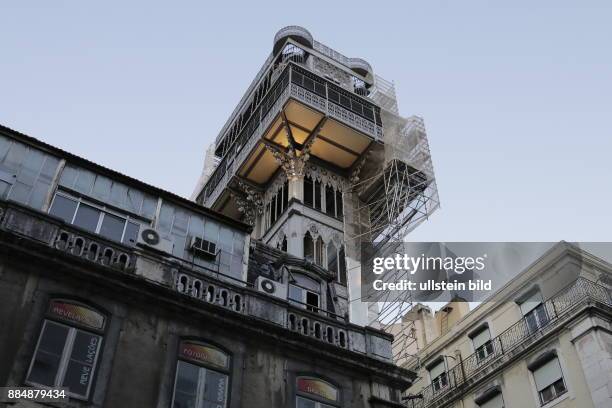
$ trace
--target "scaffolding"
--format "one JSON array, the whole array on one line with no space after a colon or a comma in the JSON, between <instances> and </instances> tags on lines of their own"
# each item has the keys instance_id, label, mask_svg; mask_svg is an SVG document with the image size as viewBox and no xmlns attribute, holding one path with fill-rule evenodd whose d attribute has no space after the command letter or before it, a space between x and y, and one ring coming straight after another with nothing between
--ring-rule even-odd
<instances>
[{"instance_id":1,"label":"scaffolding","mask_svg":"<svg viewBox=\"0 0 612 408\"><path fill-rule=\"evenodd\" d=\"M353 283L360 283L361 265L366 263L368 259L362 259L363 249L367 247L369 256L388 257L404 253L403 243L410 232L429 217L440 206L429 146L423 120L415 116L403 118L391 111L382 109L384 136L382 143L375 143L353 170L350 188L344 192L345 214L345 242L347 253L349 274L353 276ZM393 352L397 352L396 363L415 346L413 322L402 318L412 308L413 300L409 291L404 291L399 297L390 298L389 291L361 293L357 296L353 287L351 302L367 302L367 324L397 334ZM393 280L405 279L406 271L396 271Z\"/></svg>"}]
</instances>

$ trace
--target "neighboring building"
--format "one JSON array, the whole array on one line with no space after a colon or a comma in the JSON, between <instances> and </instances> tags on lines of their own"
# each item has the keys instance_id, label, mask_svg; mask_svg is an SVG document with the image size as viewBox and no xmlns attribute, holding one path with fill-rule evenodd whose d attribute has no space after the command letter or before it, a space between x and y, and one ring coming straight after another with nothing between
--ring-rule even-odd
<instances>
[{"instance_id":1,"label":"neighboring building","mask_svg":"<svg viewBox=\"0 0 612 408\"><path fill-rule=\"evenodd\" d=\"M610 293L612 282L612 265L570 244L560 242L537 261L472 311L468 312L467 304L459 299L449 303L434 314L429 307L418 303L403 319L411 322L409 333L402 332L402 324L398 323L391 332L396 332L394 351L397 363L418 373L418 379L404 396L408 407L431 408L436 407L487 408L570 407L583 408L612 406L612 299Z\"/></svg>"},{"instance_id":2,"label":"neighboring building","mask_svg":"<svg viewBox=\"0 0 612 408\"><path fill-rule=\"evenodd\" d=\"M349 58L314 40L311 34L303 27L289 26L275 35L272 52L214 142L214 157L207 153L207 162L193 197L199 203L253 226L253 238L294 256L307 259L336 278L330 283L338 305L336 313L343 315L348 313L352 322L362 325L376 325L379 312L376 302L361 302L361 245L374 243L381 249L386 242L403 241L408 232L431 214L438 206L436 184L423 122L419 117L399 118L393 85L376 75L369 63L359 58ZM312 305L317 308L317 297L311 297Z\"/></svg>"}]
</instances>

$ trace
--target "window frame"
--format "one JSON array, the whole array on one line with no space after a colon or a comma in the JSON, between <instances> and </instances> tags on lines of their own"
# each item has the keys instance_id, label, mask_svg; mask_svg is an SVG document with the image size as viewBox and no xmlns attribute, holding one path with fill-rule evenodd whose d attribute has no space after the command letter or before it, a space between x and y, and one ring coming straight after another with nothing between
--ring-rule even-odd
<instances>
[{"instance_id":1,"label":"window frame","mask_svg":"<svg viewBox=\"0 0 612 408\"><path fill-rule=\"evenodd\" d=\"M119 212L105 205L101 205L91 200L85 199L80 196L76 196L58 189L54 194L48 209L47 213L52 216L56 217L51 212L57 196L73 201L77 204L71 219L68 224L92 234L98 235L104 239L124 245L131 246L135 246L138 239L132 244L128 242L124 242L129 223L138 225L138 235L142 229L150 226L150 222L146 221L141 218L128 214ZM86 205L100 211L95 231L89 231L83 228L78 225L74 224L77 214L81 205ZM124 221L121 238L120 241L101 235L100 232L106 214L120 218Z\"/></svg>"},{"instance_id":2,"label":"window frame","mask_svg":"<svg viewBox=\"0 0 612 408\"><path fill-rule=\"evenodd\" d=\"M224 347L220 346L214 342L197 338L180 338L177 343L176 356L174 368L174 378L172 384L170 399L170 408L174 408L179 365L181 361L194 366L198 368L198 381L196 391L196 407L199 407L203 401L202 386L202 372L204 369L204 374L209 371L224 375L227 377L225 401L225 408L231 407L231 392L233 372L233 354ZM226 369L201 361L194 361L181 356L180 347L185 341L194 344L198 344L216 349L226 355L228 361Z\"/></svg>"},{"instance_id":3,"label":"window frame","mask_svg":"<svg viewBox=\"0 0 612 408\"><path fill-rule=\"evenodd\" d=\"M296 283L288 283L288 294L287 299L289 302L309 311L317 313L322 310L321 303L321 293L314 292L313 290L304 287ZM298 288L301 292L301 300L294 299L289 297L290 289L292 287ZM316 307L307 303L307 299L308 293L312 294L317 296L318 301L318 305ZM317 310L311 310L315 308Z\"/></svg>"},{"instance_id":4,"label":"window frame","mask_svg":"<svg viewBox=\"0 0 612 408\"><path fill-rule=\"evenodd\" d=\"M63 387L68 365L71 359L74 346L74 341L79 331L98 336L99 340L96 351L96 356L92 366L91 373L86 395L80 395L67 391L67 395L81 401L90 401L94 394L98 370L98 368L102 361L105 339L107 338L109 314L97 306L93 306L76 299L57 297L47 299L47 308L38 329L38 337L34 346L30 354L30 362L27 369L23 383L28 386L39 387L45 389ZM60 362L54 378L54 385L50 386L30 381L29 379L42 339L43 332L49 322L69 329L66 337L60 358ZM49 310L53 301L62 301L82 306L100 314L104 319L102 329L96 329L77 322L54 315Z\"/></svg>"},{"instance_id":5,"label":"window frame","mask_svg":"<svg viewBox=\"0 0 612 408\"><path fill-rule=\"evenodd\" d=\"M548 316L548 312L545 305L545 302L541 302L522 317L525 319L525 323L530 334L534 333L538 331L547 325L550 321L550 317ZM533 327L529 322L534 322L535 324Z\"/></svg>"},{"instance_id":6,"label":"window frame","mask_svg":"<svg viewBox=\"0 0 612 408\"><path fill-rule=\"evenodd\" d=\"M493 339L489 326L486 323L468 335L472 343L473 349L477 359L478 364L486 361L490 357L495 354ZM487 340L477 347L475 345L475 339L486 331L488 334L488 340Z\"/></svg>"},{"instance_id":7,"label":"window frame","mask_svg":"<svg viewBox=\"0 0 612 408\"><path fill-rule=\"evenodd\" d=\"M315 404L314 408L339 408L343 405L343 401L342 397L343 395L341 387L319 375L311 374L299 374L294 376L294 399L295 403L294 407L298 408L298 402L300 398L307 401L312 402ZM301 379L311 379L325 383L331 387L334 388L337 394L337 400L335 401L329 400L316 394L310 394L304 391L300 391L298 387L298 381Z\"/></svg>"},{"instance_id":8,"label":"window frame","mask_svg":"<svg viewBox=\"0 0 612 408\"><path fill-rule=\"evenodd\" d=\"M546 406L556 401L569 393L569 389L561 362L561 360L556 352L552 352L550 357L545 360L545 361L538 363L537 367L532 368L528 366L529 371L530 371L537 397L540 406ZM556 361L557 365L558 365L560 377L549 384L540 389L538 383L536 376L536 372L552 361ZM546 390L552 390L552 398L545 401L542 394ZM562 392L558 393L555 386L560 381L564 388Z\"/></svg>"},{"instance_id":9,"label":"window frame","mask_svg":"<svg viewBox=\"0 0 612 408\"><path fill-rule=\"evenodd\" d=\"M431 364L426 368L429 376L431 385L434 393L440 392L450 386L447 365L444 357L440 359L436 359L439 361L437 363ZM442 365L443 371L435 377L432 378L431 372L440 365ZM441 383L446 382L443 384ZM444 379L444 381L441 380Z\"/></svg>"}]
</instances>

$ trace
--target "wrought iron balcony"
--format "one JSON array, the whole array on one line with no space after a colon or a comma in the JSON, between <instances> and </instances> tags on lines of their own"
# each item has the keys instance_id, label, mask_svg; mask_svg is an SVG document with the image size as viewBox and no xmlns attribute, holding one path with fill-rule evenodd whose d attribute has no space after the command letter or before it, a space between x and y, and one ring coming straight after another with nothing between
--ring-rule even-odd
<instances>
[{"instance_id":1,"label":"wrought iron balcony","mask_svg":"<svg viewBox=\"0 0 612 408\"><path fill-rule=\"evenodd\" d=\"M572 311L588 302L600 303L612 307L612 298L609 289L585 278L581 277L542 304L542 318L535 323L524 318L520 320L498 336L492 339L483 346L486 350L480 350L461 360L444 374L444 377L424 388L408 400L407 406L411 408L419 408L440 406L462 393L465 388L474 383L484 376L494 367L500 366L529 346L556 327L566 317L570 315Z\"/></svg>"},{"instance_id":2,"label":"wrought iron balcony","mask_svg":"<svg viewBox=\"0 0 612 408\"><path fill-rule=\"evenodd\" d=\"M375 140L381 140L383 136L383 130L379 107L371 101L347 90L324 78L290 61L276 76L274 83L248 120L236 138L230 150L220 162L204 188L201 197L202 202L209 206L215 201L237 168L245 159L290 98L295 100L370 137Z\"/></svg>"}]
</instances>

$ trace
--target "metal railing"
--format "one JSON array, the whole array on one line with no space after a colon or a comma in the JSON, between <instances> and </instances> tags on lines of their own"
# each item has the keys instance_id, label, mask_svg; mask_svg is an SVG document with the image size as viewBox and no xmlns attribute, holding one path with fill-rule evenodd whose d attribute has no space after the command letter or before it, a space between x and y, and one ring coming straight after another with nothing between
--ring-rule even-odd
<instances>
[{"instance_id":1,"label":"metal railing","mask_svg":"<svg viewBox=\"0 0 612 408\"><path fill-rule=\"evenodd\" d=\"M283 107L285 98L293 98L307 105L376 139L382 139L383 133L380 107L365 98L346 90L330 81L315 74L293 62L289 62L280 74L237 137L232 150L225 155L207 182L203 190L202 202L209 205L217 198L220 192L216 191L219 186L223 188L236 167L239 156L244 156L245 148L252 148L252 141L260 138L272 119Z\"/></svg>"},{"instance_id":2,"label":"metal railing","mask_svg":"<svg viewBox=\"0 0 612 408\"><path fill-rule=\"evenodd\" d=\"M416 395L412 395L407 403L408 407L421 408L446 400L442 397L451 397L454 391L473 381L495 362L500 362L514 355L532 343L545 333L553 329L556 323L578 305L587 301L595 301L612 306L612 298L609 289L585 278L580 277L539 306L538 313L539 317L537 321L523 318L496 337L492 339L474 353L459 362L445 373L445 381L439 381L424 388Z\"/></svg>"}]
</instances>

